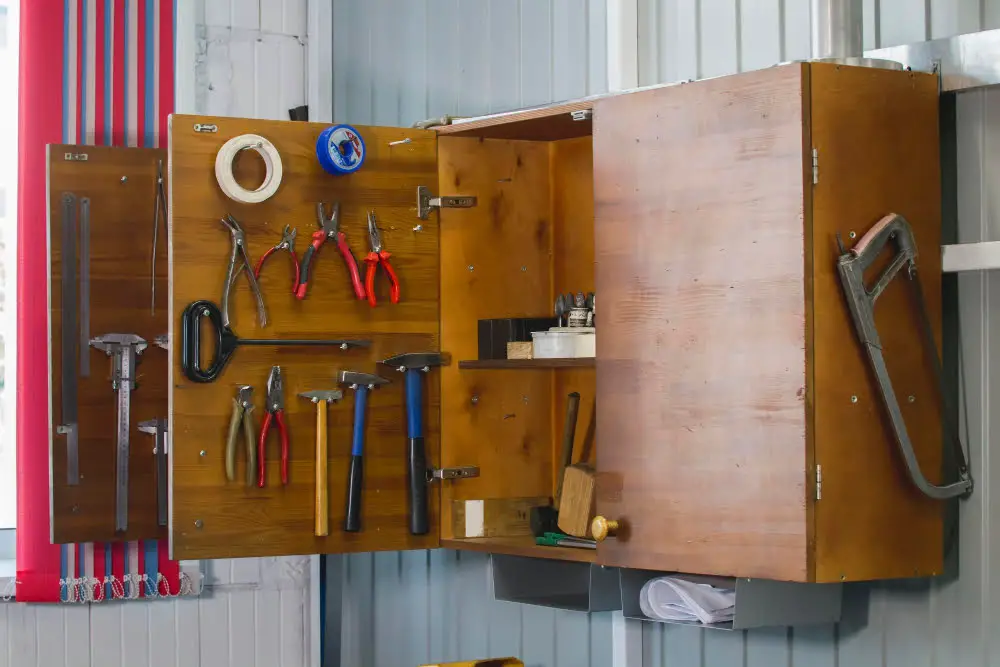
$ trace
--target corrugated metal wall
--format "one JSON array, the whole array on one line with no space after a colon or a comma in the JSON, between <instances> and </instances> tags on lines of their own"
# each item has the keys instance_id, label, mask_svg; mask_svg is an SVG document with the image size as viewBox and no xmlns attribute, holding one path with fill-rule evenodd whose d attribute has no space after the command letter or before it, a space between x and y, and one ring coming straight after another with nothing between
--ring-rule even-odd
<instances>
[{"instance_id":1,"label":"corrugated metal wall","mask_svg":"<svg viewBox=\"0 0 1000 667\"><path fill-rule=\"evenodd\" d=\"M728 633L643 623L643 654L646 667L839 666L961 667L1000 663L1000 635L992 629L1000 617L999 577L990 577L991 556L1000 550L1000 527L992 522L993 484L1000 485L1000 465L989 458L990 414L998 409L1000 371L990 372L991 351L1000 349L992 312L1000 313L1000 277L995 273L962 275L958 285L967 426L978 486L975 496L961 506L958 578L849 587L846 603L850 622L834 627ZM386 0L364 3L335 0L334 59L335 118L351 122L408 125L415 119L447 113L476 114L601 92L606 81L603 2L534 2L510 0ZM340 637L327 637L328 647L339 647L343 665L410 666L428 661L515 653L534 666L610 665L611 625L608 615L563 613L493 601L487 558L478 554L439 551L349 556L331 559L329 572L342 587L342 609L332 609L331 620L343 622ZM727 74L809 56L809 0L640 0L640 84ZM1000 91L961 94L956 102L959 235L962 241L1000 240L1000 143ZM1000 26L1000 0L865 0L867 48L907 43Z\"/></svg>"},{"instance_id":2,"label":"corrugated metal wall","mask_svg":"<svg viewBox=\"0 0 1000 667\"><path fill-rule=\"evenodd\" d=\"M306 667L310 653L309 558L287 559L250 559L206 561L206 589L201 597L165 601L64 605L0 604L0 667L256 667Z\"/></svg>"}]
</instances>

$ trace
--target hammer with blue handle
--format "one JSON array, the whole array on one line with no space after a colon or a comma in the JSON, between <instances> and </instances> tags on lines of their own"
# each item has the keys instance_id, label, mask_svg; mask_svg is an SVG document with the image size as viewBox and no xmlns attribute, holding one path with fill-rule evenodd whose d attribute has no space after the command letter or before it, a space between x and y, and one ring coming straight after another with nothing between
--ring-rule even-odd
<instances>
[{"instance_id":1,"label":"hammer with blue handle","mask_svg":"<svg viewBox=\"0 0 1000 667\"><path fill-rule=\"evenodd\" d=\"M429 518L427 469L428 469L423 432L423 406L421 373L428 373L431 367L447 365L448 357L439 353L405 353L385 359L379 363L405 373L405 388L408 440L407 463L409 495L410 525L410 534L423 535L429 532Z\"/></svg>"},{"instance_id":2,"label":"hammer with blue handle","mask_svg":"<svg viewBox=\"0 0 1000 667\"><path fill-rule=\"evenodd\" d=\"M351 459L349 472L344 530L348 532L358 532L361 528L361 494L363 486L363 458L365 423L365 416L368 392L379 385L389 383L389 380L376 375L350 371L342 371L337 374L338 383L355 391L355 407Z\"/></svg>"}]
</instances>

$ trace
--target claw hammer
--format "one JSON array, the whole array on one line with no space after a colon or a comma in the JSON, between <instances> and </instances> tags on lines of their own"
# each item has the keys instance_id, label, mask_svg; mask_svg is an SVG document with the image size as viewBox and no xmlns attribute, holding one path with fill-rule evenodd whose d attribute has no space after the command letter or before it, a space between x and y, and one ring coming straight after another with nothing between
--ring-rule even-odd
<instances>
[{"instance_id":1,"label":"claw hammer","mask_svg":"<svg viewBox=\"0 0 1000 667\"><path fill-rule=\"evenodd\" d=\"M350 371L341 371L337 376L339 384L344 385L355 392L355 404L351 460L348 481L344 530L348 532L358 532L361 528L361 495L363 484L363 457L366 407L368 392L379 385L389 383L389 380L376 375Z\"/></svg>"},{"instance_id":2,"label":"claw hammer","mask_svg":"<svg viewBox=\"0 0 1000 667\"><path fill-rule=\"evenodd\" d=\"M321 390L299 393L300 397L310 400L316 405L316 441L315 478L316 482L315 511L315 529L314 534L320 538L329 535L328 483L327 410L328 405L341 399L343 395L340 390Z\"/></svg>"},{"instance_id":3,"label":"claw hammer","mask_svg":"<svg viewBox=\"0 0 1000 667\"><path fill-rule=\"evenodd\" d=\"M408 437L407 450L407 467L409 494L410 532L415 535L423 535L429 532L429 517L427 475L428 468L423 433L423 391L421 373L428 373L431 367L447 365L449 359L438 353L405 353L385 359L379 363L405 373L405 393Z\"/></svg>"}]
</instances>

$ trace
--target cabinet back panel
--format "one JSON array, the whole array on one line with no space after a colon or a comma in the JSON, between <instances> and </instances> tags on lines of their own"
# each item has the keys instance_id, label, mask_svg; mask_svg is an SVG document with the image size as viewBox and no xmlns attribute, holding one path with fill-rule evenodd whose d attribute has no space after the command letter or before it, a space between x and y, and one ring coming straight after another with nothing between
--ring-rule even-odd
<instances>
[{"instance_id":1,"label":"cabinet back panel","mask_svg":"<svg viewBox=\"0 0 1000 667\"><path fill-rule=\"evenodd\" d=\"M166 221L161 222L157 269L157 307L155 315L150 313L150 257L158 159L166 170L166 150L52 144L49 149L51 343L52 435L52 535L54 543L151 539L166 538L166 528L157 526L156 483L152 436L138 431L140 421L167 416L167 353L153 344L154 337L167 332L167 244L164 232ZM109 333L137 333L150 343L136 367L139 387L131 396L128 532L115 533L116 444L117 396L110 385L112 359L94 347L79 350L89 355L90 376L78 380L80 485L66 485L66 437L54 433L61 422L61 358L62 193L74 192L79 199L90 197L90 338ZM64 153L87 153L88 161L65 161Z\"/></svg>"},{"instance_id":2,"label":"cabinet back panel","mask_svg":"<svg viewBox=\"0 0 1000 667\"><path fill-rule=\"evenodd\" d=\"M398 128L357 127L366 142L366 162L358 173L332 177L316 161L315 142L325 124L174 115L171 128L172 218L170 231L172 320L172 555L176 558L216 558L437 547L436 529L424 537L409 534L406 474L406 427L403 376L375 361L400 352L438 350L439 250L437 216L419 222L413 207L418 184L437 190L436 137L433 132ZM290 293L291 262L283 252L266 264L259 279L270 322L261 331L247 280L240 276L233 286L230 306L234 331L245 338L371 338L371 348L346 351L327 348L239 348L217 382L199 385L186 379L179 364L180 312L196 299L220 300L231 240L219 218L229 212L242 222L253 261L279 240L284 224L298 228L297 251L301 258L316 227L315 203L340 201L341 226L363 273L368 246L366 210L376 210L384 244L401 281L401 302L391 305L385 275L376 279L378 307L354 298L344 263L330 241L316 257L307 298L300 302ZM328 408L329 537L314 537L316 407L298 396L298 392L336 388L335 373L342 369L376 373L393 380L370 394L367 415L361 533L342 532L355 396L345 388L343 401ZM227 482L224 469L225 437L237 383L253 384L257 429L263 419L267 377L272 364L280 364L284 373L286 413L290 439L289 485L280 485L278 435L269 435L266 488L246 487L243 479L244 451L239 444L236 481ZM245 205L230 201L216 186L214 158L224 142L243 133L258 133L272 142L284 161L284 180L276 195L261 204ZM425 435L429 464L437 464L439 448L439 373L425 377ZM195 122L218 125L218 133L196 133L190 129ZM430 493L431 526L438 521L438 493ZM245 184L251 184L254 161L241 159ZM389 146L409 136L410 144Z\"/></svg>"},{"instance_id":3,"label":"cabinet back panel","mask_svg":"<svg viewBox=\"0 0 1000 667\"><path fill-rule=\"evenodd\" d=\"M597 357L598 423L598 514L622 521L620 533L599 545L598 562L616 566L792 580L808 579L808 519L806 507L806 424L803 145L805 67L799 64L598 100L594 112L597 286L601 304Z\"/></svg>"},{"instance_id":4,"label":"cabinet back panel","mask_svg":"<svg viewBox=\"0 0 1000 667\"><path fill-rule=\"evenodd\" d=\"M816 64L812 67L812 138L819 155L819 180L814 189L812 249L815 280L813 284L814 344L815 461L822 466L822 499L815 504L816 580L831 581L928 575L942 572L942 503L924 498L909 481L882 407L880 396L844 301L836 268L836 232L850 247L852 230L859 238L886 213L897 212L911 222L919 250L918 265L929 315L940 346L941 298L941 218L937 78L931 75ZM941 481L941 423L932 369L921 346L921 328L906 279L900 275L880 297L874 312L888 367L921 466L931 481Z\"/></svg>"}]
</instances>

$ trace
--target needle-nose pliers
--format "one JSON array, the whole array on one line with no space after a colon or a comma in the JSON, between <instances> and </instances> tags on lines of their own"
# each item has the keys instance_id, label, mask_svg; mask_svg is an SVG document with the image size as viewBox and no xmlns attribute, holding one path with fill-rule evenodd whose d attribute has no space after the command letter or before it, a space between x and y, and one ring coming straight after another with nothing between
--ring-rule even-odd
<instances>
[{"instance_id":1,"label":"needle-nose pliers","mask_svg":"<svg viewBox=\"0 0 1000 667\"><path fill-rule=\"evenodd\" d=\"M284 397L283 384L280 366L273 366L267 382L267 412L260 432L258 444L258 464L259 468L258 485L262 489L265 485L266 455L266 441L272 425L276 424L280 440L281 481L284 486L288 484L288 457L289 443L288 432L284 415Z\"/></svg>"},{"instance_id":2,"label":"needle-nose pliers","mask_svg":"<svg viewBox=\"0 0 1000 667\"><path fill-rule=\"evenodd\" d=\"M375 276L379 263L383 268L390 283L390 298L393 304L400 302L400 288L397 276L389 261L391 254L384 250L374 211L369 211L367 217L371 251L366 257L367 269L365 286L370 306L376 307L376 299L374 287Z\"/></svg>"},{"instance_id":3,"label":"needle-nose pliers","mask_svg":"<svg viewBox=\"0 0 1000 667\"><path fill-rule=\"evenodd\" d=\"M292 287L292 293L294 294L298 287L300 276L300 265L294 248L297 231L286 224L282 233L281 240L275 245L266 251L258 260L254 270L255 277L259 279L262 268L268 259L277 252L282 250L287 251L292 260L294 272L294 281Z\"/></svg>"}]
</instances>

